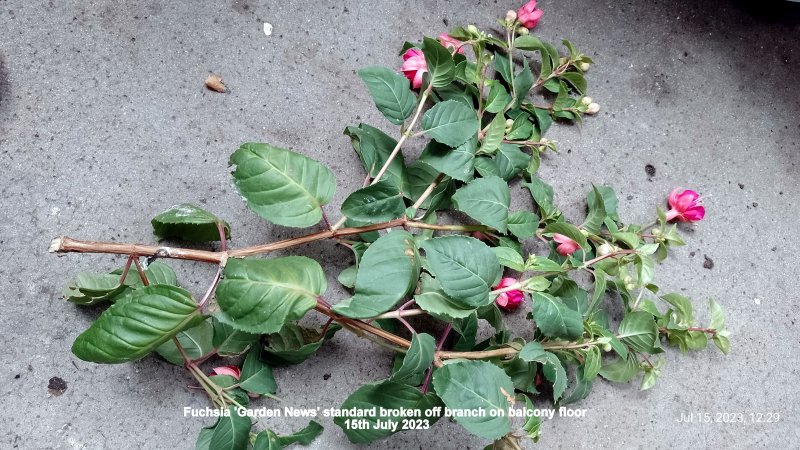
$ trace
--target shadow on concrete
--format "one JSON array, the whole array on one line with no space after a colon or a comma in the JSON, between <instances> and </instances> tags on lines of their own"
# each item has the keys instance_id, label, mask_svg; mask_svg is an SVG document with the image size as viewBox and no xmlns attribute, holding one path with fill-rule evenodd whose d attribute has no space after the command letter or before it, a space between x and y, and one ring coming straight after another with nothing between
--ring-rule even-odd
<instances>
[{"instance_id":1,"label":"shadow on concrete","mask_svg":"<svg viewBox=\"0 0 800 450\"><path fill-rule=\"evenodd\" d=\"M5 111L9 109L10 97L10 85L8 81L8 76L6 71L4 62L4 58L2 54L0 54L0 118L4 116Z\"/></svg>"}]
</instances>

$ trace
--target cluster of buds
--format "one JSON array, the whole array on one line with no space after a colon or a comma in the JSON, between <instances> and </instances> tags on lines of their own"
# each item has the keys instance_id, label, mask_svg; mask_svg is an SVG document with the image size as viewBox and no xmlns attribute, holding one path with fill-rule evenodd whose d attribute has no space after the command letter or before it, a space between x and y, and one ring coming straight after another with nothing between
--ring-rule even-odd
<instances>
[{"instance_id":1,"label":"cluster of buds","mask_svg":"<svg viewBox=\"0 0 800 450\"><path fill-rule=\"evenodd\" d=\"M588 96L583 96L580 100L577 106L578 110L588 115L593 115L599 112L600 106L598 103L594 102L592 98Z\"/></svg>"}]
</instances>

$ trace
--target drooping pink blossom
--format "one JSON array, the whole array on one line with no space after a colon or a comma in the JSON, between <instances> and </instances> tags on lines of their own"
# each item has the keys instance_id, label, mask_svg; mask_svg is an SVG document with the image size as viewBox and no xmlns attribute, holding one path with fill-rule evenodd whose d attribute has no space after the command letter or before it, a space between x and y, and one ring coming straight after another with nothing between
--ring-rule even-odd
<instances>
[{"instance_id":1,"label":"drooping pink blossom","mask_svg":"<svg viewBox=\"0 0 800 450\"><path fill-rule=\"evenodd\" d=\"M219 366L221 367L216 367L212 369L210 375L228 375L233 377L238 380L241 375L241 371L239 367L233 366Z\"/></svg>"},{"instance_id":2,"label":"drooping pink blossom","mask_svg":"<svg viewBox=\"0 0 800 450\"><path fill-rule=\"evenodd\" d=\"M577 251L580 247L578 243L570 238L564 235L558 233L554 233L553 238L554 241L559 244L556 248L556 251L563 256L567 256Z\"/></svg>"},{"instance_id":3,"label":"drooping pink blossom","mask_svg":"<svg viewBox=\"0 0 800 450\"><path fill-rule=\"evenodd\" d=\"M446 33L441 33L438 37L439 42L445 47L452 51L456 49L456 52L462 54L464 53L464 49L462 45L461 47L462 42L458 40L453 38Z\"/></svg>"},{"instance_id":4,"label":"drooping pink blossom","mask_svg":"<svg viewBox=\"0 0 800 450\"><path fill-rule=\"evenodd\" d=\"M510 311L519 307L524 300L524 293L520 290L511 290L502 293L497 296L496 303L500 308ZM502 289L516 284L518 281L513 278L507 277L501 279L500 283L492 289Z\"/></svg>"},{"instance_id":5,"label":"drooping pink blossom","mask_svg":"<svg viewBox=\"0 0 800 450\"><path fill-rule=\"evenodd\" d=\"M423 78L423 74L427 72L427 66L423 52L421 50L414 48L409 48L403 55L403 63L401 69L405 77L411 80L412 86L414 89L418 89L422 86Z\"/></svg>"},{"instance_id":6,"label":"drooping pink blossom","mask_svg":"<svg viewBox=\"0 0 800 450\"><path fill-rule=\"evenodd\" d=\"M542 10L536 8L537 4L536 0L531 0L520 8L517 13L517 18L522 25L524 27L530 30L537 26L543 14Z\"/></svg>"},{"instance_id":7,"label":"drooping pink blossom","mask_svg":"<svg viewBox=\"0 0 800 450\"><path fill-rule=\"evenodd\" d=\"M670 194L668 198L668 203L671 209L666 214L667 221L677 220L683 222L695 222L703 219L705 214L705 209L701 204L701 199L698 193L692 190L683 190L676 188Z\"/></svg>"}]
</instances>

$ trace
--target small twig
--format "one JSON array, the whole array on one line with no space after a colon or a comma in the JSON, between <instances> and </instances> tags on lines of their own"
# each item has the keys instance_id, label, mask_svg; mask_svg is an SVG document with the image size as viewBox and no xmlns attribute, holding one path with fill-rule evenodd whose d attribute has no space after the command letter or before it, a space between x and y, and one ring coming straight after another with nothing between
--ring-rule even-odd
<instances>
[{"instance_id":1,"label":"small twig","mask_svg":"<svg viewBox=\"0 0 800 450\"><path fill-rule=\"evenodd\" d=\"M138 257L134 257L134 262L141 280L144 286L149 286L149 282L143 268L142 267Z\"/></svg>"},{"instance_id":2,"label":"small twig","mask_svg":"<svg viewBox=\"0 0 800 450\"><path fill-rule=\"evenodd\" d=\"M136 258L133 256L129 256L124 267L122 274L120 278L119 284L122 285L127 277L130 268L134 258Z\"/></svg>"},{"instance_id":3,"label":"small twig","mask_svg":"<svg viewBox=\"0 0 800 450\"><path fill-rule=\"evenodd\" d=\"M452 324L448 323L439 340L436 349L437 354L442 348L444 343L452 328ZM423 393L427 393L433 370L433 366L429 366L426 373L422 387L421 392Z\"/></svg>"}]
</instances>

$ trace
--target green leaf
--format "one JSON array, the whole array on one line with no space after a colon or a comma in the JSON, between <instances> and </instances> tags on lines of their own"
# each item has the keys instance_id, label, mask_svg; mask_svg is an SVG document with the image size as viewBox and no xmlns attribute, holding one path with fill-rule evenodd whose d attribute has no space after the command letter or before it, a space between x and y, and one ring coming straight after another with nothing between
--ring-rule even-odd
<instances>
[{"instance_id":1,"label":"green leaf","mask_svg":"<svg viewBox=\"0 0 800 450\"><path fill-rule=\"evenodd\" d=\"M223 224L226 238L230 239L230 226L226 223L211 213L197 206L189 204L181 204L173 206L150 220L155 234L161 238L175 238L190 241L202 242L207 241L220 241L220 236L217 224Z\"/></svg>"},{"instance_id":2,"label":"green leaf","mask_svg":"<svg viewBox=\"0 0 800 450\"><path fill-rule=\"evenodd\" d=\"M374 178L385 164L397 144L396 140L376 128L362 123L357 127L347 127L343 134L349 136L354 149L359 156L367 173ZM399 152L391 161L382 179L390 181L402 192L406 195L408 194L408 185L406 169L402 152Z\"/></svg>"},{"instance_id":3,"label":"green leaf","mask_svg":"<svg viewBox=\"0 0 800 450\"><path fill-rule=\"evenodd\" d=\"M726 355L730 352L729 331L726 329L724 312L718 303L711 298L709 301L709 307L711 319L709 327L717 331L713 336L712 339L714 343L718 348L721 351Z\"/></svg>"},{"instance_id":4,"label":"green leaf","mask_svg":"<svg viewBox=\"0 0 800 450\"><path fill-rule=\"evenodd\" d=\"M637 233L629 232L612 232L611 235L612 239L616 242L621 242L632 249L638 248L641 243L640 237Z\"/></svg>"},{"instance_id":5,"label":"green leaf","mask_svg":"<svg viewBox=\"0 0 800 450\"><path fill-rule=\"evenodd\" d=\"M120 284L120 276L113 274L97 274L85 272L81 272L76 275L74 280L64 289L63 294L66 299L73 303L86 306L93 305L116 298L126 290L126 286Z\"/></svg>"},{"instance_id":6,"label":"green leaf","mask_svg":"<svg viewBox=\"0 0 800 450\"><path fill-rule=\"evenodd\" d=\"M528 114L520 113L514 119L512 127L506 135L506 139L513 140L527 140L531 138L534 131L533 125Z\"/></svg>"},{"instance_id":7,"label":"green leaf","mask_svg":"<svg viewBox=\"0 0 800 450\"><path fill-rule=\"evenodd\" d=\"M414 200L418 199L435 179L439 175L440 171L433 168L425 162L417 161L408 168L408 181L410 194L410 198ZM454 191L452 180L448 177L444 177L420 207L429 210L433 210L449 206L450 199Z\"/></svg>"},{"instance_id":8,"label":"green leaf","mask_svg":"<svg viewBox=\"0 0 800 450\"><path fill-rule=\"evenodd\" d=\"M431 270L447 295L457 301L463 307L476 307L488 304L493 300L489 297L490 288L499 280L502 273L501 267L495 255L487 245L474 238L462 236L444 236L425 241L420 247L424 250Z\"/></svg>"},{"instance_id":9,"label":"green leaf","mask_svg":"<svg viewBox=\"0 0 800 450\"><path fill-rule=\"evenodd\" d=\"M626 358L619 358L615 361L608 364L604 364L599 373L599 375L608 380L615 382L626 383L632 380L635 375L639 372L639 365L634 354L630 352Z\"/></svg>"},{"instance_id":10,"label":"green leaf","mask_svg":"<svg viewBox=\"0 0 800 450\"><path fill-rule=\"evenodd\" d=\"M583 324L582 317L580 313L566 306L562 300L545 293L539 292L533 292L533 317L539 330L546 336L556 338L561 338L571 340L575 340L581 337L583 332Z\"/></svg>"},{"instance_id":11,"label":"green leaf","mask_svg":"<svg viewBox=\"0 0 800 450\"><path fill-rule=\"evenodd\" d=\"M522 240L535 236L539 222L539 217L535 214L529 211L516 211L508 215L508 230L518 238Z\"/></svg>"},{"instance_id":12,"label":"green leaf","mask_svg":"<svg viewBox=\"0 0 800 450\"><path fill-rule=\"evenodd\" d=\"M324 429L322 425L312 419L306 427L292 434L282 436L278 436L278 440L281 446L283 447L294 444L308 445L322 433Z\"/></svg>"},{"instance_id":13,"label":"green leaf","mask_svg":"<svg viewBox=\"0 0 800 450\"><path fill-rule=\"evenodd\" d=\"M252 424L251 419L246 416L240 416L237 411L236 407L230 405L227 417L219 417L218 421L213 427L213 432L209 444L209 450L246 450L249 439L249 435Z\"/></svg>"},{"instance_id":14,"label":"green leaf","mask_svg":"<svg viewBox=\"0 0 800 450\"><path fill-rule=\"evenodd\" d=\"M578 243L583 250L588 249L588 243L586 238L576 226L565 222L555 222L547 225L545 228L545 233L558 233L566 236Z\"/></svg>"},{"instance_id":15,"label":"green leaf","mask_svg":"<svg viewBox=\"0 0 800 450\"><path fill-rule=\"evenodd\" d=\"M593 186L593 190L587 194L587 203L590 211L598 207L597 197L595 193L599 193L602 201L606 216L617 222L620 220L617 212L618 200L613 188L606 186Z\"/></svg>"},{"instance_id":16,"label":"green leaf","mask_svg":"<svg viewBox=\"0 0 800 450\"><path fill-rule=\"evenodd\" d=\"M334 423L340 427L351 442L356 443L366 443L385 438L393 434L393 430L378 429L376 425L378 421L396 428L401 431L400 424L403 419L428 419L432 425L439 418L430 411L430 418L425 412L442 404L434 393L423 394L416 388L403 383L388 380L380 382L363 385L349 396L339 409L346 410L354 409L365 413L376 407L377 414L363 417L354 420L365 420L367 424L366 428L348 426L348 417L341 416L334 418ZM382 408L390 412L403 408L420 410L419 416L413 414L403 418L380 413Z\"/></svg>"},{"instance_id":17,"label":"green leaf","mask_svg":"<svg viewBox=\"0 0 800 450\"><path fill-rule=\"evenodd\" d=\"M466 182L472 180L474 172L474 161L477 148L477 134L458 147L453 148L434 141L430 141L423 151L418 161L428 164L431 167L455 179Z\"/></svg>"},{"instance_id":18,"label":"green leaf","mask_svg":"<svg viewBox=\"0 0 800 450\"><path fill-rule=\"evenodd\" d=\"M534 407L532 402L528 396L525 396L526 408L529 412L526 416L524 424L522 428L530 439L535 443L539 441L541 434L540 429L541 423L541 419L537 416L533 414Z\"/></svg>"},{"instance_id":19,"label":"green leaf","mask_svg":"<svg viewBox=\"0 0 800 450\"><path fill-rule=\"evenodd\" d=\"M640 287L646 285L652 282L655 269L655 260L649 257L637 254L634 258L634 263L637 273L637 283Z\"/></svg>"},{"instance_id":20,"label":"green leaf","mask_svg":"<svg viewBox=\"0 0 800 450\"><path fill-rule=\"evenodd\" d=\"M351 289L354 288L357 272L357 265L352 265L342 270L336 279L344 286Z\"/></svg>"},{"instance_id":21,"label":"green leaf","mask_svg":"<svg viewBox=\"0 0 800 450\"><path fill-rule=\"evenodd\" d=\"M342 213L350 219L371 223L384 222L403 216L405 205L402 194L398 191L396 186L389 180L382 180L377 183L358 190L349 195L342 205Z\"/></svg>"},{"instance_id":22,"label":"green leaf","mask_svg":"<svg viewBox=\"0 0 800 450\"><path fill-rule=\"evenodd\" d=\"M470 316L474 310L474 307L465 307L459 302L452 299L444 293L439 282L424 272L421 277L420 286L421 292L414 296L415 301L420 308L426 311L435 317L448 322Z\"/></svg>"},{"instance_id":23,"label":"green leaf","mask_svg":"<svg viewBox=\"0 0 800 450\"><path fill-rule=\"evenodd\" d=\"M680 327L690 327L694 322L693 306L689 298L674 293L666 294L660 298L675 308L672 312L672 318Z\"/></svg>"},{"instance_id":24,"label":"green leaf","mask_svg":"<svg viewBox=\"0 0 800 450\"><path fill-rule=\"evenodd\" d=\"M561 75L561 78L569 82L573 87L576 92L581 95L584 95L587 89L587 83L583 75L577 72L566 72Z\"/></svg>"},{"instance_id":25,"label":"green leaf","mask_svg":"<svg viewBox=\"0 0 800 450\"><path fill-rule=\"evenodd\" d=\"M256 435L256 438L253 444L253 450L282 450L284 446L281 443L278 436L271 430L267 429L260 432Z\"/></svg>"},{"instance_id":26,"label":"green leaf","mask_svg":"<svg viewBox=\"0 0 800 450\"><path fill-rule=\"evenodd\" d=\"M494 159L499 171L499 176L508 182L515 177L527 167L531 159L529 155L520 150L519 146L510 144L501 144Z\"/></svg>"},{"instance_id":27,"label":"green leaf","mask_svg":"<svg viewBox=\"0 0 800 450\"><path fill-rule=\"evenodd\" d=\"M591 381L598 375L601 368L601 356L599 347L595 346L590 346L584 353L584 360L582 376L583 381Z\"/></svg>"},{"instance_id":28,"label":"green leaf","mask_svg":"<svg viewBox=\"0 0 800 450\"><path fill-rule=\"evenodd\" d=\"M356 279L354 296L333 306L334 312L348 317L365 318L376 316L389 310L400 300L413 291L420 273L420 262L413 236L409 233L401 230L394 230L375 241L365 252L360 263Z\"/></svg>"},{"instance_id":29,"label":"green leaf","mask_svg":"<svg viewBox=\"0 0 800 450\"><path fill-rule=\"evenodd\" d=\"M269 395L274 394L278 388L270 366L263 362L260 358L261 348L255 347L248 352L242 367L239 382L239 386L246 391L254 394Z\"/></svg>"},{"instance_id":30,"label":"green leaf","mask_svg":"<svg viewBox=\"0 0 800 450\"><path fill-rule=\"evenodd\" d=\"M307 227L317 223L322 219L321 206L330 202L335 190L335 181L333 173L325 166L301 154L266 144L248 143L243 145L230 157L230 165L237 165L233 175L235 184L240 193L246 200L249 208L264 219L279 225L294 227Z\"/></svg>"},{"instance_id":31,"label":"green leaf","mask_svg":"<svg viewBox=\"0 0 800 450\"><path fill-rule=\"evenodd\" d=\"M399 125L412 114L416 106L416 98L410 87L409 80L402 75L388 68L382 67L369 67L359 70L358 74L366 85L379 111L393 124Z\"/></svg>"},{"instance_id":32,"label":"green leaf","mask_svg":"<svg viewBox=\"0 0 800 450\"><path fill-rule=\"evenodd\" d=\"M534 200L538 206L539 206L542 218L545 218L552 215L556 212L553 202L553 190L551 186L538 178L532 176L530 183L524 183L523 186L529 189Z\"/></svg>"},{"instance_id":33,"label":"green leaf","mask_svg":"<svg viewBox=\"0 0 800 450\"><path fill-rule=\"evenodd\" d=\"M550 272L559 273L565 271L564 267L560 264L554 261L542 256L536 256L533 260L528 269L529 270L541 272Z\"/></svg>"},{"instance_id":34,"label":"green leaf","mask_svg":"<svg viewBox=\"0 0 800 450\"><path fill-rule=\"evenodd\" d=\"M658 344L658 329L654 318L650 313L638 311L634 311L627 314L620 323L617 335L620 339L634 350L639 352L652 353L657 352Z\"/></svg>"},{"instance_id":35,"label":"green leaf","mask_svg":"<svg viewBox=\"0 0 800 450\"><path fill-rule=\"evenodd\" d=\"M490 123L481 144L480 151L483 154L493 154L499 147L505 135L505 117L501 114L497 114Z\"/></svg>"},{"instance_id":36,"label":"green leaf","mask_svg":"<svg viewBox=\"0 0 800 450\"><path fill-rule=\"evenodd\" d=\"M165 263L156 261L147 265L144 271L146 278L150 285L162 284L167 285L178 286L177 277L173 269ZM144 286L140 277L136 270L130 270L125 278L124 283L128 286L135 288L143 287ZM123 270L119 269L112 272L121 276Z\"/></svg>"},{"instance_id":37,"label":"green leaf","mask_svg":"<svg viewBox=\"0 0 800 450\"><path fill-rule=\"evenodd\" d=\"M219 355L225 357L236 356L245 353L258 339L260 335L244 332L236 329L232 326L219 320L216 316L212 317L213 337L213 346Z\"/></svg>"},{"instance_id":38,"label":"green leaf","mask_svg":"<svg viewBox=\"0 0 800 450\"><path fill-rule=\"evenodd\" d=\"M222 310L219 319L243 331L262 334L278 332L286 322L299 319L317 304L317 297L323 294L328 284L322 269L316 261L302 256L289 256L272 259L229 259L224 271L224 277L220 282L216 291L217 302Z\"/></svg>"},{"instance_id":39,"label":"green leaf","mask_svg":"<svg viewBox=\"0 0 800 450\"><path fill-rule=\"evenodd\" d=\"M576 370L576 382L574 387L570 393L562 398L558 405L562 406L580 401L587 397L590 393L593 385L593 381L587 381L584 374L583 374L585 366L581 365Z\"/></svg>"},{"instance_id":40,"label":"green leaf","mask_svg":"<svg viewBox=\"0 0 800 450\"><path fill-rule=\"evenodd\" d=\"M528 65L528 60L526 57L523 61L523 68L515 77L513 82L516 99L518 106L522 101L528 94L535 81L532 73Z\"/></svg>"},{"instance_id":41,"label":"green leaf","mask_svg":"<svg viewBox=\"0 0 800 450\"><path fill-rule=\"evenodd\" d=\"M478 322L477 313L473 312L467 317L452 322L453 329L460 335L458 339L453 346L453 351L471 351L475 346L476 342Z\"/></svg>"},{"instance_id":42,"label":"green leaf","mask_svg":"<svg viewBox=\"0 0 800 450\"><path fill-rule=\"evenodd\" d=\"M494 59L494 68L496 72L500 74L502 78L507 84L511 85L511 63L507 55L497 52Z\"/></svg>"},{"instance_id":43,"label":"green leaf","mask_svg":"<svg viewBox=\"0 0 800 450\"><path fill-rule=\"evenodd\" d=\"M192 359L197 359L205 355L214 349L213 340L214 332L213 327L210 321L206 320L194 327L179 332L176 336L188 357ZM176 365L183 366L184 362L183 357L172 339L165 342L155 349L156 353L169 362Z\"/></svg>"},{"instance_id":44,"label":"green leaf","mask_svg":"<svg viewBox=\"0 0 800 450\"><path fill-rule=\"evenodd\" d=\"M425 133L434 140L451 147L456 147L460 146L479 131L479 124L475 111L462 103L452 100L448 100L435 105L427 111L423 116L421 126Z\"/></svg>"},{"instance_id":45,"label":"green leaf","mask_svg":"<svg viewBox=\"0 0 800 450\"><path fill-rule=\"evenodd\" d=\"M501 265L522 273L525 269L525 263L519 253L514 250L507 247L492 247L492 249Z\"/></svg>"},{"instance_id":46,"label":"green leaf","mask_svg":"<svg viewBox=\"0 0 800 450\"><path fill-rule=\"evenodd\" d=\"M486 112L497 114L504 110L511 100L511 97L501 83L497 82L493 82L488 95L487 102L484 108Z\"/></svg>"},{"instance_id":47,"label":"green leaf","mask_svg":"<svg viewBox=\"0 0 800 450\"><path fill-rule=\"evenodd\" d=\"M107 309L101 315L88 329L78 336L72 347L72 352L79 358L85 361L101 363L119 363L137 360L145 356L181 331L196 326L203 318L189 292L181 288L165 285L153 285L136 290Z\"/></svg>"},{"instance_id":48,"label":"green leaf","mask_svg":"<svg viewBox=\"0 0 800 450\"><path fill-rule=\"evenodd\" d=\"M483 177L499 176L499 170L493 159L489 157L481 156L477 156L474 162L475 166L475 170Z\"/></svg>"},{"instance_id":49,"label":"green leaf","mask_svg":"<svg viewBox=\"0 0 800 450\"><path fill-rule=\"evenodd\" d=\"M555 297L560 298L569 308L578 312L583 316L588 312L588 293L576 283L572 280L564 278L559 285L550 291L549 293Z\"/></svg>"},{"instance_id":50,"label":"green leaf","mask_svg":"<svg viewBox=\"0 0 800 450\"><path fill-rule=\"evenodd\" d=\"M392 375L391 380L403 382L417 375L426 371L433 361L436 343L433 337L426 333L418 334L412 334L411 346L403 359L403 363L399 370Z\"/></svg>"},{"instance_id":51,"label":"green leaf","mask_svg":"<svg viewBox=\"0 0 800 450\"><path fill-rule=\"evenodd\" d=\"M510 191L507 183L498 177L486 177L474 180L465 186L457 190L452 199L456 209L465 213L482 224L489 226L502 233L507 232L508 212L510 201Z\"/></svg>"},{"instance_id":52,"label":"green leaf","mask_svg":"<svg viewBox=\"0 0 800 450\"><path fill-rule=\"evenodd\" d=\"M598 234L602 225L607 215L606 213L602 195L594 186L593 189L588 195L589 213L585 221L581 226L581 228L586 229L589 233Z\"/></svg>"},{"instance_id":53,"label":"green leaf","mask_svg":"<svg viewBox=\"0 0 800 450\"><path fill-rule=\"evenodd\" d=\"M455 76L455 65L450 51L439 43L436 39L425 37L423 40L422 50L426 61L428 73L430 74L430 83L435 88L440 88L449 85L453 80Z\"/></svg>"},{"instance_id":54,"label":"green leaf","mask_svg":"<svg viewBox=\"0 0 800 450\"><path fill-rule=\"evenodd\" d=\"M341 327L337 324L332 324L326 331L324 337L315 329L302 327L292 323L287 323L279 332L268 335L267 340L262 357L267 363L275 365L284 365L299 364L314 354L322 345L326 341L332 338Z\"/></svg>"},{"instance_id":55,"label":"green leaf","mask_svg":"<svg viewBox=\"0 0 800 450\"><path fill-rule=\"evenodd\" d=\"M528 342L520 351L519 358L525 361L532 362L538 362L544 366L548 366L553 372L553 397L555 403L562 396L567 386L567 375L563 366L555 354L545 350L539 342Z\"/></svg>"},{"instance_id":56,"label":"green leaf","mask_svg":"<svg viewBox=\"0 0 800 450\"><path fill-rule=\"evenodd\" d=\"M485 439L497 439L511 431L511 424L507 414L509 407L509 398L513 398L514 390L513 382L503 370L491 363L484 361L472 361L462 360L447 364L434 372L433 383L436 392L448 408L452 410L482 410L486 414L482 417L455 417L456 421L472 434ZM491 410L501 413L492 417Z\"/></svg>"}]
</instances>

